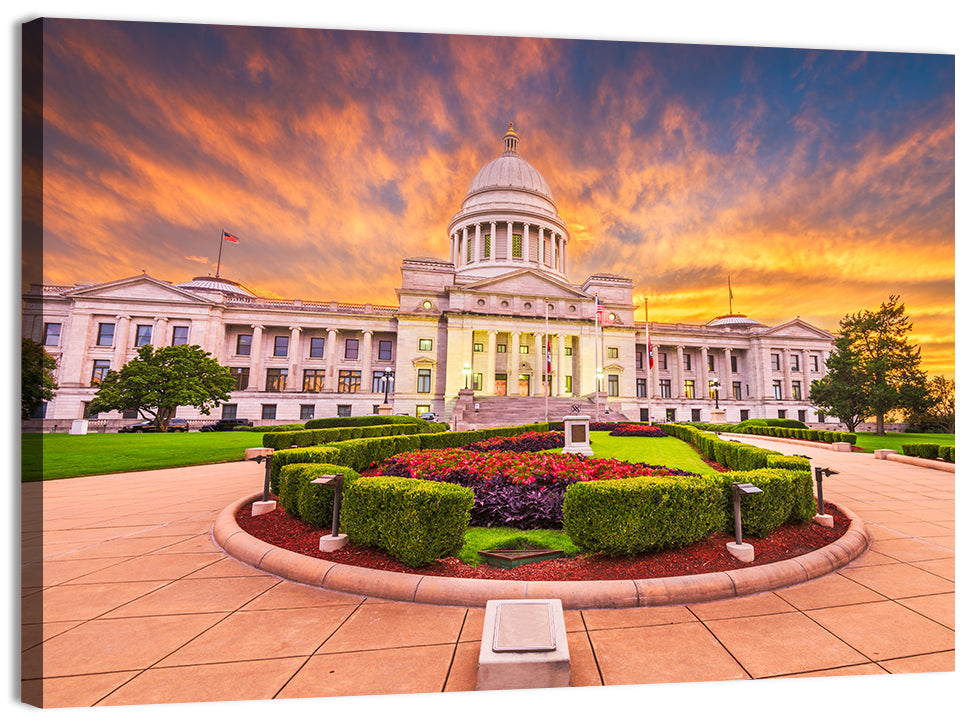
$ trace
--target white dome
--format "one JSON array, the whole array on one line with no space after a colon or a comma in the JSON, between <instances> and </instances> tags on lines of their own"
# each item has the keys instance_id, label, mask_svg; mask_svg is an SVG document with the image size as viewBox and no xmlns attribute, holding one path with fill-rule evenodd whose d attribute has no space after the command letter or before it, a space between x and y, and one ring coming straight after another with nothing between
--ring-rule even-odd
<instances>
[{"instance_id":1,"label":"white dome","mask_svg":"<svg viewBox=\"0 0 964 721\"><path fill-rule=\"evenodd\" d=\"M735 328L753 326L760 326L764 325L757 321L750 319L746 316L741 314L729 314L731 315L718 316L706 324L709 327L726 327Z\"/></svg>"},{"instance_id":2,"label":"white dome","mask_svg":"<svg viewBox=\"0 0 964 721\"><path fill-rule=\"evenodd\" d=\"M196 292L221 293L231 296L240 296L250 298L254 298L258 296L237 282L218 277L196 277L190 281L178 284L176 287L182 288Z\"/></svg>"}]
</instances>

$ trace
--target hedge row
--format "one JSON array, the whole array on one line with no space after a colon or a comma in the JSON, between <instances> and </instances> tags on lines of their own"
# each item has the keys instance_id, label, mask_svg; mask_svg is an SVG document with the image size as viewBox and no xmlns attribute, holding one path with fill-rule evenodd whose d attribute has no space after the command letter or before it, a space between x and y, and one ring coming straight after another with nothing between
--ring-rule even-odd
<instances>
[{"instance_id":1,"label":"hedge row","mask_svg":"<svg viewBox=\"0 0 964 721\"><path fill-rule=\"evenodd\" d=\"M419 426L413 422L408 424L388 424L384 425L313 429L265 433L262 442L264 446L278 450L294 447L304 447L315 446L349 439L401 435L410 435L420 432Z\"/></svg>"},{"instance_id":2,"label":"hedge row","mask_svg":"<svg viewBox=\"0 0 964 721\"><path fill-rule=\"evenodd\" d=\"M902 455L918 457L928 459L940 459L954 463L954 446L944 446L934 443L911 443L902 445Z\"/></svg>"},{"instance_id":3,"label":"hedge row","mask_svg":"<svg viewBox=\"0 0 964 721\"><path fill-rule=\"evenodd\" d=\"M331 525L333 511L334 487L310 483L321 476L340 473L344 474L346 486L360 477L358 473L350 468L331 464L314 463L288 464L281 472L279 481L278 502L287 514L311 524L326 527Z\"/></svg>"},{"instance_id":4,"label":"hedge row","mask_svg":"<svg viewBox=\"0 0 964 721\"><path fill-rule=\"evenodd\" d=\"M751 483L762 489L763 493L745 497L741 501L742 530L749 535L763 537L784 523L805 523L817 512L810 472L781 469L760 469L750 472L718 474L694 478L635 478L581 482L572 485L567 489L563 504L564 530L575 544L588 551L616 555L628 555L688 545L716 532L734 533L734 519L731 489L732 483Z\"/></svg>"},{"instance_id":5,"label":"hedge row","mask_svg":"<svg viewBox=\"0 0 964 721\"><path fill-rule=\"evenodd\" d=\"M341 517L346 533L354 542L379 547L409 566L415 567L429 563L438 558L455 555L463 547L474 498L472 490L452 484L393 477L371 477L346 485L344 493L344 510Z\"/></svg>"},{"instance_id":6,"label":"hedge row","mask_svg":"<svg viewBox=\"0 0 964 721\"><path fill-rule=\"evenodd\" d=\"M371 415L367 416L331 417L307 420L303 427L308 430L326 428L338 428L399 424L409 424L416 423L422 429L426 428L430 422L420 418L402 415ZM447 426L448 424L435 424Z\"/></svg>"},{"instance_id":7,"label":"hedge row","mask_svg":"<svg viewBox=\"0 0 964 721\"><path fill-rule=\"evenodd\" d=\"M803 428L792 428L765 426L747 426L741 430L732 432L742 432L750 434L763 435L781 438L794 438L802 440L819 441L830 443L837 442L845 442L855 446L857 439L856 434Z\"/></svg>"},{"instance_id":8,"label":"hedge row","mask_svg":"<svg viewBox=\"0 0 964 721\"><path fill-rule=\"evenodd\" d=\"M953 463L955 462L955 446L939 446L939 450L938 454L940 459Z\"/></svg>"}]
</instances>

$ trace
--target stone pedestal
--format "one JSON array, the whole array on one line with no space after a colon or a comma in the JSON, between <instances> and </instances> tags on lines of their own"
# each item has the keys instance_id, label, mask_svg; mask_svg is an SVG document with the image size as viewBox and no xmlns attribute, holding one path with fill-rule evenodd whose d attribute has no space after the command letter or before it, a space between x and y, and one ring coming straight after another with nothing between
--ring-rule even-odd
<instances>
[{"instance_id":1,"label":"stone pedestal","mask_svg":"<svg viewBox=\"0 0 964 721\"><path fill-rule=\"evenodd\" d=\"M833 517L828 514L818 514L813 517L813 521L822 526L829 528L833 528L834 524Z\"/></svg>"},{"instance_id":2,"label":"stone pedestal","mask_svg":"<svg viewBox=\"0 0 964 721\"><path fill-rule=\"evenodd\" d=\"M340 534L336 537L330 534L329 535L323 536L319 539L319 550L328 552L337 550L345 546L349 540L347 534Z\"/></svg>"},{"instance_id":3,"label":"stone pedestal","mask_svg":"<svg viewBox=\"0 0 964 721\"><path fill-rule=\"evenodd\" d=\"M734 542L727 542L726 547L728 552L742 562L751 563L754 559L754 550L752 545L744 543L738 544Z\"/></svg>"},{"instance_id":4,"label":"stone pedestal","mask_svg":"<svg viewBox=\"0 0 964 721\"><path fill-rule=\"evenodd\" d=\"M277 508L277 501L258 501L253 503L251 515L256 516L272 512Z\"/></svg>"},{"instance_id":5,"label":"stone pedestal","mask_svg":"<svg viewBox=\"0 0 964 721\"><path fill-rule=\"evenodd\" d=\"M725 409L719 409L715 408L710 410L710 418L712 424L721 424L725 423Z\"/></svg>"},{"instance_id":6,"label":"stone pedestal","mask_svg":"<svg viewBox=\"0 0 964 721\"><path fill-rule=\"evenodd\" d=\"M528 600L489 600L486 605L478 667L477 690L494 690L566 687L570 685L570 659L562 605L560 599L532 599Z\"/></svg>"},{"instance_id":7,"label":"stone pedestal","mask_svg":"<svg viewBox=\"0 0 964 721\"><path fill-rule=\"evenodd\" d=\"M590 416L568 416L564 418L564 447L563 451L566 453L576 453L586 456L592 456L593 452L591 448L589 432Z\"/></svg>"},{"instance_id":8,"label":"stone pedestal","mask_svg":"<svg viewBox=\"0 0 964 721\"><path fill-rule=\"evenodd\" d=\"M890 455L899 453L895 450L887 449L878 449L874 451L874 459L886 459Z\"/></svg>"},{"instance_id":9,"label":"stone pedestal","mask_svg":"<svg viewBox=\"0 0 964 721\"><path fill-rule=\"evenodd\" d=\"M832 445L833 450L839 452L852 452L852 447L850 443L842 442L833 442Z\"/></svg>"},{"instance_id":10,"label":"stone pedestal","mask_svg":"<svg viewBox=\"0 0 964 721\"><path fill-rule=\"evenodd\" d=\"M76 435L86 435L88 432L88 419L78 419L72 421L69 434Z\"/></svg>"},{"instance_id":11,"label":"stone pedestal","mask_svg":"<svg viewBox=\"0 0 964 721\"><path fill-rule=\"evenodd\" d=\"M392 404L380 404L378 407L378 411L377 415L392 415L393 409Z\"/></svg>"}]
</instances>

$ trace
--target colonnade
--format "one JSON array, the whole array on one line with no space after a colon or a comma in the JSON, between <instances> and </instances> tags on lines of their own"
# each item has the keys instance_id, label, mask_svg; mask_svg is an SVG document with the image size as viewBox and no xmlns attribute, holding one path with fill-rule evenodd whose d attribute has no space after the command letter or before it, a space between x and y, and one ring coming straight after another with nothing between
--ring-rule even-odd
<instances>
[{"instance_id":1,"label":"colonnade","mask_svg":"<svg viewBox=\"0 0 964 721\"><path fill-rule=\"evenodd\" d=\"M567 274L567 236L552 227L509 220L499 221L494 220L467 224L456 229L450 236L450 261L458 268L464 268L486 262L507 261L525 264L536 263L540 266L563 274ZM521 251L518 256L513 253L513 237L516 233L521 236Z\"/></svg>"}]
</instances>

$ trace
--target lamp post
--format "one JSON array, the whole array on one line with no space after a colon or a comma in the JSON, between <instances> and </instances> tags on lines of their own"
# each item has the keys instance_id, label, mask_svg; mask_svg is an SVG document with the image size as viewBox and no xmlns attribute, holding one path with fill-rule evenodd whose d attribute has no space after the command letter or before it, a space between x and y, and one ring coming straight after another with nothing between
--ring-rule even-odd
<instances>
[{"instance_id":1,"label":"lamp post","mask_svg":"<svg viewBox=\"0 0 964 721\"><path fill-rule=\"evenodd\" d=\"M731 488L734 510L735 543L731 542L726 544L727 550L738 559L748 563L753 561L754 553L752 545L743 543L742 536L741 498L744 496L757 494L764 491L750 483L732 483Z\"/></svg>"},{"instance_id":2,"label":"lamp post","mask_svg":"<svg viewBox=\"0 0 964 721\"><path fill-rule=\"evenodd\" d=\"M717 379L712 379L709 384L710 389L713 397L715 401L715 409L719 410L719 389L721 385Z\"/></svg>"},{"instance_id":3,"label":"lamp post","mask_svg":"<svg viewBox=\"0 0 964 721\"><path fill-rule=\"evenodd\" d=\"M388 399L389 389L390 383L394 380L395 376L394 371L389 367L384 373L382 377L384 386L384 405L388 405Z\"/></svg>"},{"instance_id":4,"label":"lamp post","mask_svg":"<svg viewBox=\"0 0 964 721\"><path fill-rule=\"evenodd\" d=\"M469 389L469 380L471 372L471 368L470 364L466 363L463 368L463 370L465 377L465 389Z\"/></svg>"}]
</instances>

